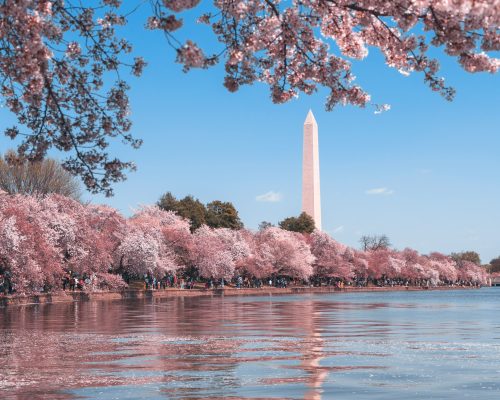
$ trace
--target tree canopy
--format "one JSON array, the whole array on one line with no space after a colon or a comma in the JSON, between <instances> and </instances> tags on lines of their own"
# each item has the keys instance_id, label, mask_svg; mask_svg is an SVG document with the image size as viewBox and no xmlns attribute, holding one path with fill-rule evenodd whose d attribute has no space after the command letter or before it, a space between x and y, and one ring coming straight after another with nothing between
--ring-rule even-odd
<instances>
[{"instance_id":1,"label":"tree canopy","mask_svg":"<svg viewBox=\"0 0 500 400\"><path fill-rule=\"evenodd\" d=\"M238 212L234 206L231 202L224 202L216 200L211 202L207 204L206 208L207 210L206 215L206 219L207 225L213 228L226 228L233 229L237 230L243 228L243 224L239 217Z\"/></svg>"},{"instance_id":2,"label":"tree canopy","mask_svg":"<svg viewBox=\"0 0 500 400\"><path fill-rule=\"evenodd\" d=\"M360 240L361 247L363 251L371 251L385 249L389 248L391 245L390 241L387 235L383 234L381 235L363 235Z\"/></svg>"},{"instance_id":3,"label":"tree canopy","mask_svg":"<svg viewBox=\"0 0 500 400\"><path fill-rule=\"evenodd\" d=\"M360 251L339 243L325 233L315 230L310 236L270 226L256 233L243 229L214 228L204 225L192 233L189 222L174 212L162 210L156 206L144 206L128 219L108 206L84 204L60 195L50 194L46 196L10 195L0 191L0 274L8 278L10 288L20 294L26 294L60 290L65 277L76 276L89 279L90 283L85 283L85 290L119 289L127 285L121 278L143 278L145 274L162 280L168 274L175 274L181 277L230 280L239 276L263 279L282 277L301 280L318 279L326 283L332 279L376 283L382 279L390 279L398 285L476 285L487 282L486 270L470 261L455 262L451 257L438 253L423 255L412 249L397 250L391 249Z\"/></svg>"},{"instance_id":4,"label":"tree canopy","mask_svg":"<svg viewBox=\"0 0 500 400\"><path fill-rule=\"evenodd\" d=\"M268 221L262 221L259 225L258 227L259 231L262 231L266 229L274 226L275 225Z\"/></svg>"},{"instance_id":5,"label":"tree canopy","mask_svg":"<svg viewBox=\"0 0 500 400\"><path fill-rule=\"evenodd\" d=\"M19 160L12 151L8 151L3 157L0 157L0 189L10 194L44 195L53 193L79 200L81 195L80 185L77 179L64 169L56 160L50 158L40 161L31 162L26 160Z\"/></svg>"},{"instance_id":6,"label":"tree canopy","mask_svg":"<svg viewBox=\"0 0 500 400\"><path fill-rule=\"evenodd\" d=\"M490 261L490 271L488 272L494 273L496 272L500 272L500 256L496 258L495 258Z\"/></svg>"},{"instance_id":7,"label":"tree canopy","mask_svg":"<svg viewBox=\"0 0 500 400\"><path fill-rule=\"evenodd\" d=\"M478 253L474 251L463 251L465 252L456 253L452 253L451 256L456 262L460 264L461 262L466 261L471 262L477 265L481 265L481 261L480 257Z\"/></svg>"},{"instance_id":8,"label":"tree canopy","mask_svg":"<svg viewBox=\"0 0 500 400\"><path fill-rule=\"evenodd\" d=\"M303 211L298 217L289 217L284 219L283 221L279 222L279 227L282 229L295 232L304 233L312 233L315 228L315 224L313 218Z\"/></svg>"},{"instance_id":9,"label":"tree canopy","mask_svg":"<svg viewBox=\"0 0 500 400\"><path fill-rule=\"evenodd\" d=\"M132 43L120 35L129 15L140 7L150 5L152 12L146 22L146 29L161 31L175 51L177 61L187 71L192 68L206 68L223 61L226 74L223 85L231 92L258 81L268 84L273 102L284 103L300 93L311 94L324 86L329 92L325 107L329 110L338 105L352 104L363 107L371 102L370 96L356 82L351 69L351 61L366 58L369 48L377 49L383 54L386 64L404 74L420 73L428 86L451 101L455 93L439 75L439 62L431 53L431 47L443 47L445 57L454 57L467 72L497 72L500 62L494 55L500 48L500 13L498 0L358 0L319 0L297 1L260 0L220 0L207 12L206 8L196 16L198 23L205 24L215 37L211 49L203 51L196 42L206 37L179 39L176 35L184 22L181 16L191 17L197 13L182 13L198 6L200 0L154 0L144 1L96 0L85 2L73 0L0 0L0 92L6 106L17 118L17 124L5 130L7 137L23 139L18 148L19 154L31 160L41 160L51 147L69 153L62 166L80 177L90 191L112 195L112 183L125 179L127 170L135 169L133 162L120 160L106 151L111 141L118 139L137 149L142 142L130 134L129 102L126 70L139 77L146 63L138 54L132 54Z\"/></svg>"},{"instance_id":10,"label":"tree canopy","mask_svg":"<svg viewBox=\"0 0 500 400\"><path fill-rule=\"evenodd\" d=\"M173 211L182 217L190 221L191 229L192 233L203 225L207 225L212 228L227 228L235 230L243 228L243 224L239 217L238 211L231 202L224 202L217 200L210 202L206 206L197 199L190 195L178 200L172 193L168 192L160 198L157 204L161 209L168 211Z\"/></svg>"},{"instance_id":11,"label":"tree canopy","mask_svg":"<svg viewBox=\"0 0 500 400\"><path fill-rule=\"evenodd\" d=\"M205 224L206 224L206 209L203 203L189 195L178 201L169 191L160 198L157 204L161 209L168 211L174 211L180 216L190 221L191 231L193 231Z\"/></svg>"}]
</instances>

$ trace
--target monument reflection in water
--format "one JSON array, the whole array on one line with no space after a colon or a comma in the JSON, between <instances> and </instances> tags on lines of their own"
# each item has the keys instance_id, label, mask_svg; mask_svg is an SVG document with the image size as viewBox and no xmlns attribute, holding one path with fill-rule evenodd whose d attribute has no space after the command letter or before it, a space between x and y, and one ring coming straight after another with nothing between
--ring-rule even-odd
<instances>
[{"instance_id":1,"label":"monument reflection in water","mask_svg":"<svg viewBox=\"0 0 500 400\"><path fill-rule=\"evenodd\" d=\"M428 399L496 399L500 398L500 324L495 317L500 299L500 290L492 288L470 291L415 292L249 297L213 297L77 303L0 308L0 394L2 399L62 399L81 398L104 399L218 399L222 398L265 399Z\"/></svg>"}]
</instances>

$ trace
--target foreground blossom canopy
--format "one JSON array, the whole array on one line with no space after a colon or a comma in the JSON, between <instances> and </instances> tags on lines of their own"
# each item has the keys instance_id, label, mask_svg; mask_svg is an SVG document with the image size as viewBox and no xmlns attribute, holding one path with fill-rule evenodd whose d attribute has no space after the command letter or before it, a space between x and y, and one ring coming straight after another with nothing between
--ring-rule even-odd
<instances>
[{"instance_id":1,"label":"foreground blossom canopy","mask_svg":"<svg viewBox=\"0 0 500 400\"><path fill-rule=\"evenodd\" d=\"M217 40L210 49L200 49L196 36L182 41L177 37L183 25L183 12L199 6L199 0L153 0L145 1L95 0L82 2L74 0L0 0L0 90L7 107L17 118L18 124L5 130L10 138L23 137L18 153L32 160L41 159L51 147L69 153L64 165L67 170L81 177L90 191L112 195L112 183L125 179L125 171L136 168L132 162L120 160L106 152L110 142L118 139L136 148L142 143L130 134L128 84L125 79L127 69L139 77L146 63L139 55L132 54L132 44L117 33L117 29L128 23L127 17L140 6L150 2L152 13L146 24L148 29L162 31L186 71L192 68L206 68L223 61L226 73L224 84L229 91L236 91L242 85L263 82L270 87L272 100L277 103L285 102L301 93L311 94L321 86L330 90L325 107L329 110L339 104L367 105L371 96L356 84L351 68L351 60L362 60L372 48L383 53L387 65L406 75L417 71L431 89L451 100L455 93L438 74L440 62L429 54L430 47L441 47L446 56L454 57L467 72L498 72L499 60L493 56L500 48L500 0L230 0L215 0L212 6L199 11L197 21L208 26ZM383 104L377 106L377 113L389 108Z\"/></svg>"}]
</instances>

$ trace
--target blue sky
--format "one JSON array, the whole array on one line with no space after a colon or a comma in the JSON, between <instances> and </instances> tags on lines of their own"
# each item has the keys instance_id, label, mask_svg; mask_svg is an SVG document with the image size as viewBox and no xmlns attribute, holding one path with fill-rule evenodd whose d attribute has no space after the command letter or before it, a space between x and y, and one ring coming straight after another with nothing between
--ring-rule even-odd
<instances>
[{"instance_id":1,"label":"blue sky","mask_svg":"<svg viewBox=\"0 0 500 400\"><path fill-rule=\"evenodd\" d=\"M382 56L372 49L368 58L354 67L358 81L371 95L374 102L391 104L391 111L375 116L373 108L340 107L331 112L324 111L326 91L320 91L312 96L303 96L285 105L272 105L267 87L259 84L243 88L233 95L222 86L223 72L221 67L185 74L174 61L175 55L159 35L136 28L127 31L138 52L150 63L141 79L130 78L131 90L133 133L145 141L140 151L117 145L112 149L120 158L134 160L139 168L127 181L116 185L114 198L87 195L92 202L110 204L129 216L139 204L154 203L163 192L170 191L180 198L190 193L204 202L216 199L234 202L246 227L254 229L263 219L275 223L288 216L299 214L301 205L301 176L302 126L308 110L312 108L319 126L323 228L339 241L356 247L362 234L386 233L396 248L412 247L422 252L477 250L485 262L500 254L500 115L500 79L498 75L464 73L453 59L442 61L442 73L457 90L456 101L449 103L426 87L420 75L406 77L385 66ZM214 43L206 28L196 27L185 32L204 44ZM0 129L13 122L5 109L0 111ZM0 142L0 150L12 147L14 143L2 136ZM258 201L256 197L273 191L272 201ZM141 25L141 13L134 17Z\"/></svg>"}]
</instances>

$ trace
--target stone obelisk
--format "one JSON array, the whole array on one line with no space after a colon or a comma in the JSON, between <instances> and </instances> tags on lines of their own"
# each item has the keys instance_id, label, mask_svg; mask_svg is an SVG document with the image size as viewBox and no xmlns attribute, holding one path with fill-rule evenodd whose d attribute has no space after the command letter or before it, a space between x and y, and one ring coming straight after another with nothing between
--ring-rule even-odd
<instances>
[{"instance_id":1,"label":"stone obelisk","mask_svg":"<svg viewBox=\"0 0 500 400\"><path fill-rule=\"evenodd\" d=\"M319 153L318 134L318 127L311 109L307 115L304 125L303 148L302 207L302 211L311 216L314 220L316 229L321 230L321 214L320 191Z\"/></svg>"}]
</instances>

